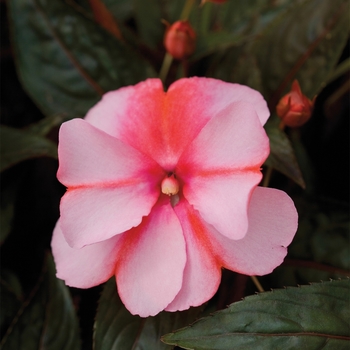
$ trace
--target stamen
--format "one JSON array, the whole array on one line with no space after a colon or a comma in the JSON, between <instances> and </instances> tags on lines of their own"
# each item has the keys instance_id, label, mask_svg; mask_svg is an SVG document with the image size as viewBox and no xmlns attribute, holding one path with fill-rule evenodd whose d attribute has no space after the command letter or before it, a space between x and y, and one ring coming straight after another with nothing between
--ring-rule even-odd
<instances>
[{"instance_id":1,"label":"stamen","mask_svg":"<svg viewBox=\"0 0 350 350\"><path fill-rule=\"evenodd\" d=\"M164 178L161 184L161 189L162 193L167 195L170 196L176 195L179 191L179 183L174 174L173 174L169 176L165 178Z\"/></svg>"}]
</instances>

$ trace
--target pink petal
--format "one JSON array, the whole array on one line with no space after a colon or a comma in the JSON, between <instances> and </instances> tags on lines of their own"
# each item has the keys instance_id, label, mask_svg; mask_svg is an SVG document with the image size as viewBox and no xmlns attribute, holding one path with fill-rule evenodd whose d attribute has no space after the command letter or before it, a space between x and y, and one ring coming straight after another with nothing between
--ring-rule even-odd
<instances>
[{"instance_id":1,"label":"pink petal","mask_svg":"<svg viewBox=\"0 0 350 350\"><path fill-rule=\"evenodd\" d=\"M143 216L148 215L152 207L156 202L159 194L155 188L146 182L141 182L133 185L114 187L101 187L93 188L85 187L68 190L61 200L60 210L61 214L61 227L66 240L71 247L78 248L94 243L106 240L112 237L140 224Z\"/></svg>"},{"instance_id":2,"label":"pink petal","mask_svg":"<svg viewBox=\"0 0 350 350\"><path fill-rule=\"evenodd\" d=\"M221 233L231 239L239 239L245 236L248 226L247 209L251 192L261 179L260 167L269 153L269 142L265 132L253 108L245 102L237 102L210 120L182 156L176 169L176 173L184 183L183 191L186 198L201 214L205 221L213 225Z\"/></svg>"},{"instance_id":3,"label":"pink petal","mask_svg":"<svg viewBox=\"0 0 350 350\"><path fill-rule=\"evenodd\" d=\"M167 93L163 91L161 81L157 79L150 79L144 82L104 94L102 101L92 108L86 116L86 120L95 126L148 155L155 160L167 171L172 171L183 151L210 119L218 113L225 109L233 102L244 101L251 102L263 124L269 115L266 103L258 92L247 87L236 84L225 83L219 80L204 78L190 78L188 79L180 79L171 85Z\"/></svg>"},{"instance_id":4,"label":"pink petal","mask_svg":"<svg viewBox=\"0 0 350 350\"><path fill-rule=\"evenodd\" d=\"M163 177L163 172L157 163L143 154L117 139L94 127L82 119L74 119L62 124L60 129L59 140L59 163L58 178L66 187L77 186L100 186L105 187L109 186L114 187L120 184L130 184L137 183L141 181L149 181L154 183Z\"/></svg>"},{"instance_id":5,"label":"pink petal","mask_svg":"<svg viewBox=\"0 0 350 350\"><path fill-rule=\"evenodd\" d=\"M189 180L184 186L184 196L201 215L206 222L214 226L223 235L231 239L240 239L244 237L248 228L248 206L251 194L254 188L261 180L261 174L253 171L239 174L202 177L197 177Z\"/></svg>"},{"instance_id":6,"label":"pink petal","mask_svg":"<svg viewBox=\"0 0 350 350\"><path fill-rule=\"evenodd\" d=\"M208 241L202 231L201 219L198 219L198 215L186 200L182 200L174 208L183 228L186 244L187 260L184 273L182 288L174 300L165 310L170 311L185 310L192 306L199 306L211 298L216 292L220 283L221 277L221 267L210 249L210 243L208 246Z\"/></svg>"},{"instance_id":7,"label":"pink petal","mask_svg":"<svg viewBox=\"0 0 350 350\"><path fill-rule=\"evenodd\" d=\"M65 281L66 285L79 288L89 288L100 284L108 280L114 273L119 248L118 244L121 236L117 236L105 241L84 247L80 249L71 248L66 241L62 233L60 226L60 221L58 221L54 230L51 245L57 271L57 277Z\"/></svg>"},{"instance_id":8,"label":"pink petal","mask_svg":"<svg viewBox=\"0 0 350 350\"><path fill-rule=\"evenodd\" d=\"M138 314L143 317L151 316L156 314L165 309L169 303L173 300L179 291L182 285L183 273L186 261L186 252L185 243L180 223L169 202L169 198L165 198L167 200L157 204L152 210L151 214L143 221L141 225L133 229L126 233L120 258L117 263L116 274L117 285L120 297L127 308L132 314Z\"/></svg>"},{"instance_id":9,"label":"pink petal","mask_svg":"<svg viewBox=\"0 0 350 350\"><path fill-rule=\"evenodd\" d=\"M269 140L264 129L261 124L255 111L251 105L245 102L237 102L231 104L228 108L217 114L209 121L185 151L181 157L177 167L184 175L190 177L196 175L203 176L220 173L231 173L236 170L241 171L254 169L258 170L269 154Z\"/></svg>"},{"instance_id":10,"label":"pink petal","mask_svg":"<svg viewBox=\"0 0 350 350\"><path fill-rule=\"evenodd\" d=\"M269 117L270 113L266 102L263 97L259 92L244 85L228 83L217 79L193 77L194 78L180 79L178 80L169 87L168 93L177 93L181 92L181 98L185 98L188 91L191 93L196 92L191 97L202 110L204 103L208 116L214 116L219 112L226 109L231 103L240 102L240 101L247 102L253 106L259 118L262 125L264 125Z\"/></svg>"},{"instance_id":11,"label":"pink petal","mask_svg":"<svg viewBox=\"0 0 350 350\"><path fill-rule=\"evenodd\" d=\"M58 172L58 179L65 185L69 187L61 202L61 226L67 242L73 247L77 248L108 239L137 225L141 222L143 216L148 215L159 195L159 183L164 175L164 171L151 159L136 150L80 119L75 119L63 124L60 131L59 154L60 165Z\"/></svg>"},{"instance_id":12,"label":"pink petal","mask_svg":"<svg viewBox=\"0 0 350 350\"><path fill-rule=\"evenodd\" d=\"M248 275L262 275L270 273L278 266L282 263L287 253L287 247L291 242L296 232L298 223L298 216L293 202L287 194L281 191L269 188L257 187L253 193L249 208L249 228L247 234L243 239L236 241L230 240L220 234L208 226L209 238L217 256L223 266L231 270Z\"/></svg>"}]
</instances>

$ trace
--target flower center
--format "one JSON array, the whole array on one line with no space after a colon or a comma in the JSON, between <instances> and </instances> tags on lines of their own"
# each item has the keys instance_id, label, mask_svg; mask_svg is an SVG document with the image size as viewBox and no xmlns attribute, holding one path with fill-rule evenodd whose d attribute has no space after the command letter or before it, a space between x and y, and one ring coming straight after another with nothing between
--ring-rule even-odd
<instances>
[{"instance_id":1,"label":"flower center","mask_svg":"<svg viewBox=\"0 0 350 350\"><path fill-rule=\"evenodd\" d=\"M179 191L179 183L175 176L175 174L170 174L162 180L161 186L161 190L163 194L170 196L176 195Z\"/></svg>"}]
</instances>

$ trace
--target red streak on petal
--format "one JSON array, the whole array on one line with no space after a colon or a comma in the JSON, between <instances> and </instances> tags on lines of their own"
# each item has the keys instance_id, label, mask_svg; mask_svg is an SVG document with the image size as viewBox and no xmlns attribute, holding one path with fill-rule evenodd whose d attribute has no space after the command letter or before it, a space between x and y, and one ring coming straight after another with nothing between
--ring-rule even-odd
<instances>
[{"instance_id":1,"label":"red streak on petal","mask_svg":"<svg viewBox=\"0 0 350 350\"><path fill-rule=\"evenodd\" d=\"M235 169L225 168L217 169L199 170L196 174L197 176L206 177L216 176L225 175L235 175L254 172L252 173L260 173L260 165L257 169L257 167L249 167L241 169Z\"/></svg>"},{"instance_id":2,"label":"red streak on petal","mask_svg":"<svg viewBox=\"0 0 350 350\"><path fill-rule=\"evenodd\" d=\"M71 191L79 189L90 188L115 188L129 186L139 183L140 183L140 179L124 179L126 180L122 180L110 182L105 182L97 183L85 184L77 186L69 186L66 191Z\"/></svg>"},{"instance_id":3,"label":"red streak on petal","mask_svg":"<svg viewBox=\"0 0 350 350\"><path fill-rule=\"evenodd\" d=\"M130 254L133 254L133 250L137 247L137 243L140 239L142 232L145 228L144 221L138 226L138 227L130 229L130 230L124 233L121 241L119 245L123 247L118 253L118 258L115 269L115 273L117 274L119 269L124 263L127 259ZM146 218L143 219L145 220Z\"/></svg>"},{"instance_id":4,"label":"red streak on petal","mask_svg":"<svg viewBox=\"0 0 350 350\"><path fill-rule=\"evenodd\" d=\"M208 236L207 229L203 223L201 217L200 219L199 213L194 211L193 209L189 209L189 204L186 205L188 206L186 209L187 213L186 213L190 224L194 233L195 233L197 239L203 247L205 249L210 252L213 256L213 258L216 262L217 266L221 268L223 265L223 263L215 253L214 255L214 250L211 242Z\"/></svg>"},{"instance_id":5,"label":"red streak on petal","mask_svg":"<svg viewBox=\"0 0 350 350\"><path fill-rule=\"evenodd\" d=\"M254 173L261 174L261 164L249 167L241 168L230 168L208 169L201 169L197 170L191 165L181 165L180 169L175 172L185 179L187 176L187 178L195 176L208 178L209 177L218 176L222 176L239 175L247 173Z\"/></svg>"}]
</instances>

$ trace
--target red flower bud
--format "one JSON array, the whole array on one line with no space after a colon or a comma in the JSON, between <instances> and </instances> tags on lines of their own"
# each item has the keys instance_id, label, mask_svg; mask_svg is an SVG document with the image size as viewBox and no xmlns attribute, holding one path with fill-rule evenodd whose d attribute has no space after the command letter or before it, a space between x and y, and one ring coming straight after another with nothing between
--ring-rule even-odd
<instances>
[{"instance_id":1,"label":"red flower bud","mask_svg":"<svg viewBox=\"0 0 350 350\"><path fill-rule=\"evenodd\" d=\"M297 80L294 80L292 84L291 91L281 98L276 108L277 115L280 117L285 125L291 127L298 127L304 124L308 121L311 116L315 98L312 101L302 94L300 86Z\"/></svg>"},{"instance_id":2,"label":"red flower bud","mask_svg":"<svg viewBox=\"0 0 350 350\"><path fill-rule=\"evenodd\" d=\"M194 31L190 25L188 21L178 21L173 24L169 26L165 34L164 41L164 45L168 53L176 59L180 60L186 58L194 52L196 35Z\"/></svg>"}]
</instances>

